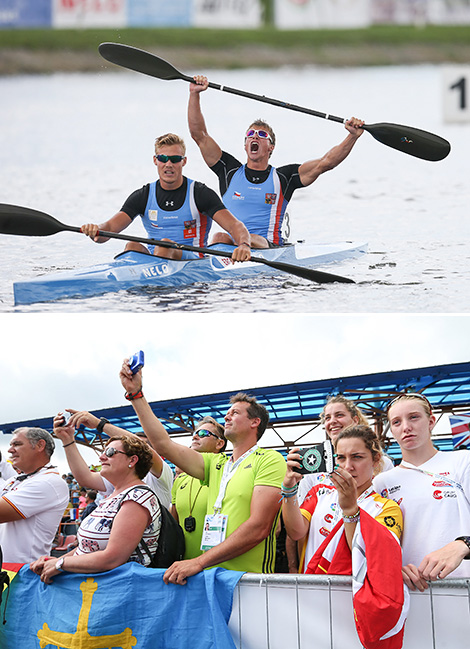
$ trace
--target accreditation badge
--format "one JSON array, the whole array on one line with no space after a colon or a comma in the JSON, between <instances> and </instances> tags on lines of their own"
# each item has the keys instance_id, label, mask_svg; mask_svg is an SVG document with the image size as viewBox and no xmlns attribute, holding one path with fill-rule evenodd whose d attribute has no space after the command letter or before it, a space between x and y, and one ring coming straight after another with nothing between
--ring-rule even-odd
<instances>
[{"instance_id":1,"label":"accreditation badge","mask_svg":"<svg viewBox=\"0 0 470 649\"><path fill-rule=\"evenodd\" d=\"M204 525L200 548L202 551L206 551L219 544L225 540L226 534L228 516L221 514L208 515L205 516Z\"/></svg>"}]
</instances>

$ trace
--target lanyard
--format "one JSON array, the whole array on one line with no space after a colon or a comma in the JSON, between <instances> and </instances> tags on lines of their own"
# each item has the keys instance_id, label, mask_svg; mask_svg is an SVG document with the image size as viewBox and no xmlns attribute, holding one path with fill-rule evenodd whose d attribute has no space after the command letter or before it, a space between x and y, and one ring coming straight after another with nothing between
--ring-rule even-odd
<instances>
[{"instance_id":1,"label":"lanyard","mask_svg":"<svg viewBox=\"0 0 470 649\"><path fill-rule=\"evenodd\" d=\"M439 479L448 482L450 485L455 487L461 491L465 496L465 492L463 486L459 483L446 475L433 473L434 472L427 471L406 462L402 461L400 465L401 466L406 469L411 469L419 472L423 474L431 477L435 479Z\"/></svg>"},{"instance_id":2,"label":"lanyard","mask_svg":"<svg viewBox=\"0 0 470 649\"><path fill-rule=\"evenodd\" d=\"M242 455L237 461L233 462L233 455L225 464L217 498L214 504L214 513L217 513L221 511L223 499L224 499L228 483L235 473L241 463L259 447L256 443L255 445Z\"/></svg>"}]
</instances>

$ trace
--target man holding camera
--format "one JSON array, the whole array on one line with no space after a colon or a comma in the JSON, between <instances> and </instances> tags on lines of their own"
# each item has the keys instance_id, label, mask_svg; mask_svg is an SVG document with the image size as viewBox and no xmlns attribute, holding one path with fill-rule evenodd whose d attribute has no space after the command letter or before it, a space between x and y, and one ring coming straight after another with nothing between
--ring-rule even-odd
<instances>
[{"instance_id":1,"label":"man holding camera","mask_svg":"<svg viewBox=\"0 0 470 649\"><path fill-rule=\"evenodd\" d=\"M8 563L26 563L34 560L40 555L50 554L52 543L69 500L69 493L67 485L56 469L50 462L55 446L52 436L44 429L23 427L15 430L9 449L12 465L17 473L6 482L0 494L0 546L3 552L3 560Z\"/></svg>"},{"instance_id":2,"label":"man holding camera","mask_svg":"<svg viewBox=\"0 0 470 649\"><path fill-rule=\"evenodd\" d=\"M174 442L153 412L142 393L142 372L133 374L126 359L119 374L127 397L131 402L143 428L155 449L186 472L208 486L208 500L202 540L203 554L192 559L175 562L164 574L165 583L185 584L187 578L209 567L220 566L228 569L261 573L273 572L275 553L275 530L280 508L279 500L280 490L286 467L285 460L279 452L258 447L258 442L265 430L269 417L265 408L252 397L239 393L231 398L231 405L225 417L225 436L233 445L233 456L201 453Z\"/></svg>"}]
</instances>

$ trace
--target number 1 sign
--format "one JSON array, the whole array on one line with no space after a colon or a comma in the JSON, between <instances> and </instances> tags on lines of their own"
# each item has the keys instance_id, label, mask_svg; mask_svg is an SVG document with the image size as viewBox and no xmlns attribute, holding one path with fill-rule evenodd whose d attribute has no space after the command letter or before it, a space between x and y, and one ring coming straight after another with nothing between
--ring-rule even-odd
<instances>
[{"instance_id":1,"label":"number 1 sign","mask_svg":"<svg viewBox=\"0 0 470 649\"><path fill-rule=\"evenodd\" d=\"M470 66L455 66L444 68L442 77L444 121L448 122L470 122Z\"/></svg>"}]
</instances>

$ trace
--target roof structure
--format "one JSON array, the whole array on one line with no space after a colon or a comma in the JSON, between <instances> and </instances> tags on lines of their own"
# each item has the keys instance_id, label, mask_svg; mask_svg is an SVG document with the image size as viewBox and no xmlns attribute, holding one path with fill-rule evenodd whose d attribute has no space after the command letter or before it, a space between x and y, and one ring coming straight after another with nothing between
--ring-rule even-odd
<instances>
[{"instance_id":1,"label":"roof structure","mask_svg":"<svg viewBox=\"0 0 470 649\"><path fill-rule=\"evenodd\" d=\"M270 426L276 434L276 443L270 446L282 450L295 443L301 443L305 431L296 436L295 427L299 426L316 428L320 425L320 413L329 396L341 394L355 402L375 426L378 433L383 439L387 438L385 411L387 403L395 396L403 392L420 392L429 399L438 418L444 414L458 414L470 410L470 362L461 363L320 380L274 386L241 388L240 391L253 395L268 409L270 416ZM202 417L210 415L222 423L233 392L223 392L206 395L199 395L152 402L151 407L156 416L161 419L172 438L189 438L195 425ZM130 405L95 410L94 415L105 417L113 424L133 432L141 431L141 427L133 409ZM88 429L77 431L77 441L98 450L102 449L107 436ZM2 424L0 428L6 435L21 426L38 426L52 431L52 417ZM448 436L437 441L440 447L452 449L452 444ZM389 452L393 455L398 451L391 444Z\"/></svg>"}]
</instances>

